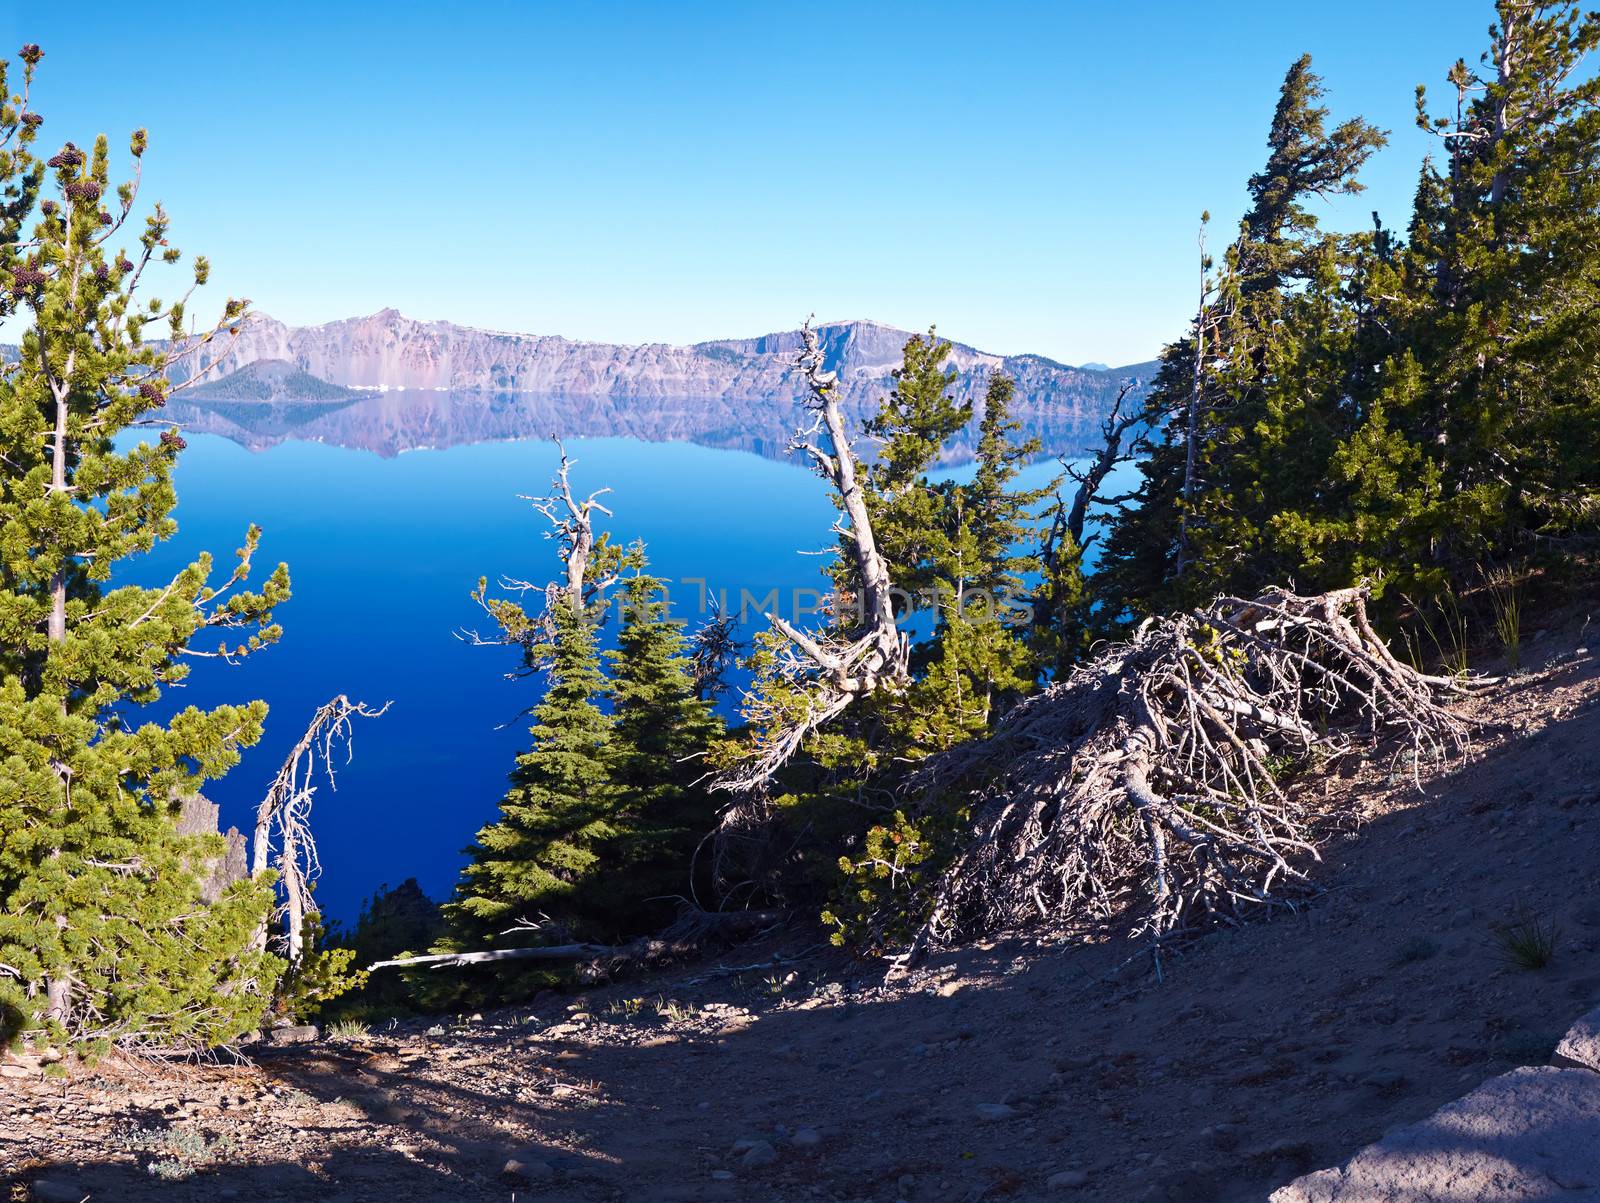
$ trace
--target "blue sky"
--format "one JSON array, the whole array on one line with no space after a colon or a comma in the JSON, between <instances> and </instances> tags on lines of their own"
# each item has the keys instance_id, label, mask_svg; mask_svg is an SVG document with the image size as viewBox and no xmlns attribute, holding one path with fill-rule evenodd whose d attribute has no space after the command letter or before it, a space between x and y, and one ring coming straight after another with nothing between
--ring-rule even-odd
<instances>
[{"instance_id":1,"label":"blue sky","mask_svg":"<svg viewBox=\"0 0 1600 1203\"><path fill-rule=\"evenodd\" d=\"M1393 144L1367 172L1368 194L1329 210L1336 225L1365 225L1372 206L1402 224L1428 138L1411 125L1414 85L1435 84L1458 55L1477 60L1492 7L1477 0L1277 2L665 4L372 0L239 6L169 0L157 6L0 0L0 45L39 41L47 53L37 94L47 144L149 126L145 197L167 203L179 245L212 257L215 302L229 291L290 322L318 322L393 306L414 317L603 340L684 342L792 327L808 312L926 327L992 350L1121 363L1147 358L1181 327L1194 302L1196 219L1208 207L1220 242L1242 209L1244 180L1259 164L1277 86L1290 60L1308 50L1328 82L1335 117L1359 113L1394 132Z\"/></svg>"}]
</instances>

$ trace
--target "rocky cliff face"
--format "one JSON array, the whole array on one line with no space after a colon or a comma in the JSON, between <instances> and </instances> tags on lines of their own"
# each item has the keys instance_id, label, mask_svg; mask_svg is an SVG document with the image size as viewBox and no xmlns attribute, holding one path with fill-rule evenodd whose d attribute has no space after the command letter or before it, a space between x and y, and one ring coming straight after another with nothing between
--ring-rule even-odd
<instances>
[{"instance_id":1,"label":"rocky cliff face","mask_svg":"<svg viewBox=\"0 0 1600 1203\"><path fill-rule=\"evenodd\" d=\"M218 344L208 378L227 377L261 361L282 361L300 372L346 388L449 395L450 401L395 406L357 402L317 436L390 451L404 448L407 417L426 418L428 444L477 438L562 433L687 439L772 453L793 427L803 387L791 368L799 343L799 331L682 346L659 344L629 346L479 330L443 322L416 322L391 309L369 316L298 328L258 315L234 338ZM990 373L1003 370L1017 380L1017 416L1055 452L1074 452L1093 437L1099 421L1127 377L1149 378L1151 363L1113 370L1076 369L1035 355L1003 357L955 343L950 359L959 393L980 396ZM819 327L831 367L838 371L846 413L863 418L890 387L908 333L864 320ZM232 406L227 424L251 428L250 416ZM277 389L270 400L292 400ZM270 442L280 432L256 432Z\"/></svg>"}]
</instances>

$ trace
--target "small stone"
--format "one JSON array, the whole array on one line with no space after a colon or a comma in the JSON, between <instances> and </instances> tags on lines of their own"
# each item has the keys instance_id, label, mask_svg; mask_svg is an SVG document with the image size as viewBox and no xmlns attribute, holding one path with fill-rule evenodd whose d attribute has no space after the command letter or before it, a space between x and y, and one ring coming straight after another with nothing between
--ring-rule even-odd
<instances>
[{"instance_id":1,"label":"small stone","mask_svg":"<svg viewBox=\"0 0 1600 1203\"><path fill-rule=\"evenodd\" d=\"M1004 1103L978 1103L975 1108L975 1112L979 1119L988 1122L995 1122L1011 1118L1018 1114L1016 1109Z\"/></svg>"},{"instance_id":2,"label":"small stone","mask_svg":"<svg viewBox=\"0 0 1600 1203\"><path fill-rule=\"evenodd\" d=\"M778 1154L775 1148L768 1142L763 1140L752 1143L746 1150L741 1159L741 1166L747 1169L761 1168L774 1164L778 1159Z\"/></svg>"},{"instance_id":3,"label":"small stone","mask_svg":"<svg viewBox=\"0 0 1600 1203\"><path fill-rule=\"evenodd\" d=\"M1219 1123L1203 1129L1202 1135L1208 1139L1213 1146L1223 1151L1228 1151L1237 1147L1240 1141L1238 1130L1233 1124Z\"/></svg>"},{"instance_id":4,"label":"small stone","mask_svg":"<svg viewBox=\"0 0 1600 1203\"><path fill-rule=\"evenodd\" d=\"M821 1144L822 1139L821 1135L815 1128L804 1126L797 1129L793 1135L792 1142L796 1147L815 1147Z\"/></svg>"},{"instance_id":5,"label":"small stone","mask_svg":"<svg viewBox=\"0 0 1600 1203\"><path fill-rule=\"evenodd\" d=\"M552 1166L528 1153L524 1153L509 1158L502 1169L502 1174L508 1178L518 1179L529 1183L547 1181L553 1178L555 1172Z\"/></svg>"},{"instance_id":6,"label":"small stone","mask_svg":"<svg viewBox=\"0 0 1600 1203\"><path fill-rule=\"evenodd\" d=\"M710 1177L716 1181L727 1181L734 1178L734 1174L730 1171L722 1169L711 1171Z\"/></svg>"},{"instance_id":7,"label":"small stone","mask_svg":"<svg viewBox=\"0 0 1600 1203\"><path fill-rule=\"evenodd\" d=\"M1047 1187L1052 1190L1078 1189L1088 1184L1089 1174L1083 1170L1075 1169L1062 1171L1051 1175L1047 1181Z\"/></svg>"},{"instance_id":8,"label":"small stone","mask_svg":"<svg viewBox=\"0 0 1600 1203\"><path fill-rule=\"evenodd\" d=\"M272 1045L284 1046L316 1042L320 1034L316 1025L306 1025L292 1025L274 1028L268 1032L268 1040Z\"/></svg>"}]
</instances>

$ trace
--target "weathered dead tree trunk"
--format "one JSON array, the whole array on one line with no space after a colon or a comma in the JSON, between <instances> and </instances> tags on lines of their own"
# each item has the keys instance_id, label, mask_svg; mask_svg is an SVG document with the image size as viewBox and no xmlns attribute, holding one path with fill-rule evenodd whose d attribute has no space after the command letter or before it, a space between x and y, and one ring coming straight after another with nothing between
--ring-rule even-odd
<instances>
[{"instance_id":1,"label":"weathered dead tree trunk","mask_svg":"<svg viewBox=\"0 0 1600 1203\"><path fill-rule=\"evenodd\" d=\"M347 763L351 755L352 719L356 717L378 717L387 711L389 703L376 710L340 695L320 707L290 752L259 805L253 834L250 874L257 880L273 869L278 869L277 889L283 901L255 934L255 948L267 950L274 921L281 923L280 945L290 964L298 964L304 954L304 926L306 917L316 912L311 890L322 869L309 822L319 759L330 789L336 788L333 750L342 743ZM278 846L276 858L272 853L275 833Z\"/></svg>"},{"instance_id":2,"label":"weathered dead tree trunk","mask_svg":"<svg viewBox=\"0 0 1600 1203\"><path fill-rule=\"evenodd\" d=\"M899 689L909 680L909 640L896 624L890 570L876 540L855 456L836 394L837 373L824 369L824 356L809 318L802 329L802 349L795 363L808 385L807 409L814 415L811 424L796 435L790 450L804 453L834 490L844 518L833 527L850 555L856 590L854 621L836 631L808 633L775 613L764 616L788 641L789 655L781 670L805 698L804 711L774 723L756 724L764 731L746 761L718 781L718 788L737 793L758 792L795 753L810 734L849 707L853 701L883 688ZM818 446L817 436L826 433L828 449Z\"/></svg>"},{"instance_id":3,"label":"weathered dead tree trunk","mask_svg":"<svg viewBox=\"0 0 1600 1203\"><path fill-rule=\"evenodd\" d=\"M720 604L713 603L711 613L689 639L689 650L695 694L702 701L717 702L727 687L726 673L737 661L743 645L737 638L737 616L724 610Z\"/></svg>"},{"instance_id":4,"label":"weathered dead tree trunk","mask_svg":"<svg viewBox=\"0 0 1600 1203\"><path fill-rule=\"evenodd\" d=\"M1204 382L1208 305L1211 287L1208 275L1211 261L1206 253L1205 232L1206 215L1203 219L1199 236L1200 262L1200 294L1194 326L1191 386L1186 403L1185 426L1185 468L1181 491L1180 525L1175 574L1180 577L1186 573L1191 559L1190 527L1194 492L1196 485L1201 400Z\"/></svg>"},{"instance_id":5,"label":"weathered dead tree trunk","mask_svg":"<svg viewBox=\"0 0 1600 1203\"><path fill-rule=\"evenodd\" d=\"M1309 766L1357 747L1394 739L1410 757L1413 774L1423 758L1465 750L1469 725L1441 703L1491 682L1427 675L1397 661L1368 622L1363 587L1308 598L1277 589L1252 600L1222 597L1205 610L1146 621L1126 644L1115 645L1009 713L993 736L933 758L912 778L908 791L926 802L969 791L976 815L965 845L925 901L928 916L909 948L908 963L930 948L1031 925L1075 931L1120 915L1157 940L1295 903L1311 890L1306 875L1327 817L1288 795L1277 780L1287 764Z\"/></svg>"},{"instance_id":6,"label":"weathered dead tree trunk","mask_svg":"<svg viewBox=\"0 0 1600 1203\"><path fill-rule=\"evenodd\" d=\"M569 475L573 461L568 457L563 441L555 439L561 458L557 473L552 482L552 494L542 497L525 497L552 525L546 537L560 539L565 574L564 599L574 610L581 610L615 580L590 581L588 575L596 545L596 537L593 526L593 514L596 510L610 518L612 512L597 499L612 491L609 487L596 490L580 503L571 490Z\"/></svg>"},{"instance_id":7,"label":"weathered dead tree trunk","mask_svg":"<svg viewBox=\"0 0 1600 1203\"><path fill-rule=\"evenodd\" d=\"M498 633L486 636L475 630L459 630L458 637L475 646L519 646L524 650L525 664L514 676L538 672L555 637L554 608L562 604L584 614L592 610L603 595L619 578L620 557L605 534L594 531L595 511L611 518L613 512L597 499L613 491L609 487L598 489L580 501L570 486L570 471L576 462L569 457L562 440L553 439L561 455L559 468L551 483L551 494L542 496L518 495L546 518L550 525L544 537L558 541L563 580L541 583L501 576L499 586L513 593L543 595L543 608L531 613L518 604L488 597L486 580L481 580L473 597L499 628Z\"/></svg>"},{"instance_id":8,"label":"weathered dead tree trunk","mask_svg":"<svg viewBox=\"0 0 1600 1203\"><path fill-rule=\"evenodd\" d=\"M1084 533L1090 506L1101 500L1100 493L1108 476L1118 465L1131 459L1131 451L1124 451L1124 440L1129 430L1145 418L1141 410L1123 413L1122 406L1128 394L1139 382L1130 379L1122 385L1111 409L1102 423L1102 445L1087 467L1081 470L1064 463L1065 471L1079 484L1063 518L1059 510L1056 518L1080 550L1086 546ZM1058 537L1058 532L1052 529L1052 537Z\"/></svg>"}]
</instances>

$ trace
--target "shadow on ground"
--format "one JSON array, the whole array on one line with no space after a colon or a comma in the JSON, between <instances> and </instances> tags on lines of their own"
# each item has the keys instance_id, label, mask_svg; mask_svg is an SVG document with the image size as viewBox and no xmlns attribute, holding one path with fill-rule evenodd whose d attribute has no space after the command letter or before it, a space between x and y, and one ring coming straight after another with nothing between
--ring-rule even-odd
<instances>
[{"instance_id":1,"label":"shadow on ground","mask_svg":"<svg viewBox=\"0 0 1600 1203\"><path fill-rule=\"evenodd\" d=\"M1337 1164L1393 1126L1415 1121L1513 1065L1542 1063L1568 1021L1600 1000L1600 913L1592 875L1600 848L1600 716L1588 660L1532 693L1504 693L1485 714L1501 726L1501 742L1475 761L1435 773L1424 797L1378 771L1316 783L1372 810L1370 822L1328 844L1319 877L1330 889L1301 914L1202 939L1166 964L1165 979L1096 981L1130 954L1125 942L1045 950L1019 941L942 957L911 985L888 990L863 974L838 995L804 980L780 992L717 979L674 995L686 1003L731 1000L752 1012L748 1018L600 1022L563 1038L539 1035L557 1015L465 1026L405 1053L425 1063L374 1072L369 1052L323 1046L262 1061L261 1070L329 1105L342 1099L351 1121L325 1130L287 1128L281 1164L221 1167L170 1185L104 1159L63 1157L25 1175L70 1183L95 1200L525 1199L941 1201L1057 1197L1137 1203L1244 1203L1311 1169ZM1535 971L1509 965L1495 942L1495 925L1517 908L1546 918L1564 933L1554 961ZM516 1183L500 1174L506 1159L526 1153L549 1168L538 1181ZM765 1140L777 1155L768 1165L746 1166L734 1143ZM591 1012L642 990L625 982L588 998ZM1048 1180L1066 1172L1085 1182L1053 1191ZM814 1129L817 1144L796 1143L799 1128Z\"/></svg>"}]
</instances>

